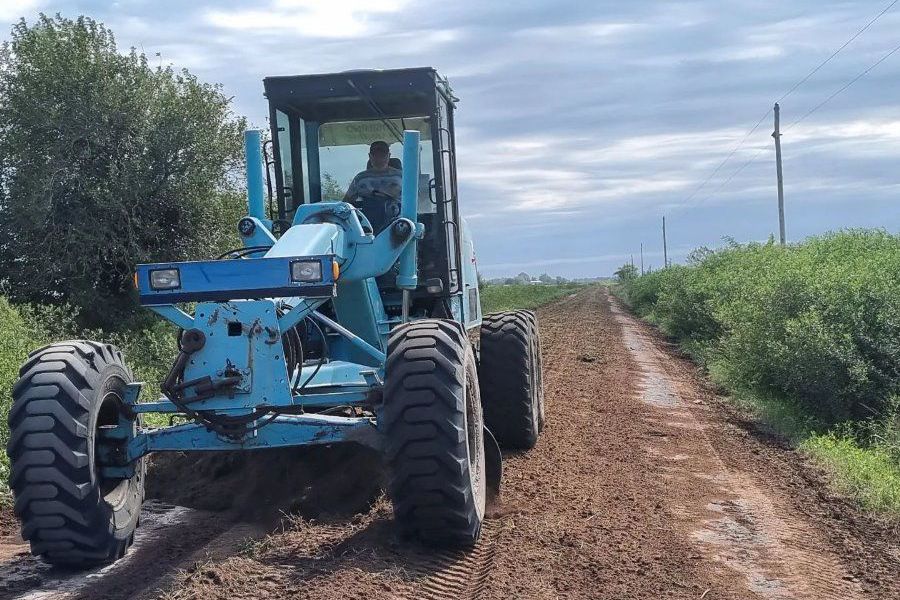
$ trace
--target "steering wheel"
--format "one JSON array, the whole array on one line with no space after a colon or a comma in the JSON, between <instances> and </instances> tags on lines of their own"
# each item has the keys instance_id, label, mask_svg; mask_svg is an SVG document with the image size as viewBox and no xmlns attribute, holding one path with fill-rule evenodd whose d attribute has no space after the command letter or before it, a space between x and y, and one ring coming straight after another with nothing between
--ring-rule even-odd
<instances>
[{"instance_id":1,"label":"steering wheel","mask_svg":"<svg viewBox=\"0 0 900 600\"><path fill-rule=\"evenodd\" d=\"M374 189L372 192L360 195L358 205L360 209L370 221L376 234L400 216L401 205L400 200L390 195Z\"/></svg>"}]
</instances>

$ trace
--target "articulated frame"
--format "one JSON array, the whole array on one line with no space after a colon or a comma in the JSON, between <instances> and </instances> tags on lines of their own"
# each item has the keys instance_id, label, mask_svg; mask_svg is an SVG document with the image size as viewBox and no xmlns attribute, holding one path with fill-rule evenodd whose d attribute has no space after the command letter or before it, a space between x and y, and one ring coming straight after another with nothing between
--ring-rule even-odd
<instances>
[{"instance_id":1,"label":"articulated frame","mask_svg":"<svg viewBox=\"0 0 900 600\"><path fill-rule=\"evenodd\" d=\"M128 384L123 401L126 417L147 413L182 414L195 421L156 429L138 429L133 418L122 418L119 426L102 429L101 434L109 442L97 446L106 476L128 476L138 458L155 451L240 450L351 442L378 448L381 442L374 414L381 402L388 332L401 318L388 318L374 280L398 264L396 286L406 291L416 287L416 243L424 233L416 217L419 132L405 132L401 214L389 227L375 235L363 214L343 201L301 206L292 225L277 242L270 234L255 197L263 192L250 185L251 214L238 225L246 247L265 253L262 258L142 265L136 270L141 302L183 330L178 358L162 388L165 395L157 401L139 402L141 383ZM299 359L296 366L287 364L283 336L304 321L318 329L328 350L328 359ZM310 280L294 277L294 262L303 262L315 274ZM203 419L204 415L242 424L237 429L223 429ZM167 270L169 287L154 286L153 272ZM175 302L197 302L192 316L177 306ZM332 299L335 319L318 309ZM359 417L326 414L340 408ZM248 156L255 141L249 137Z\"/></svg>"}]
</instances>

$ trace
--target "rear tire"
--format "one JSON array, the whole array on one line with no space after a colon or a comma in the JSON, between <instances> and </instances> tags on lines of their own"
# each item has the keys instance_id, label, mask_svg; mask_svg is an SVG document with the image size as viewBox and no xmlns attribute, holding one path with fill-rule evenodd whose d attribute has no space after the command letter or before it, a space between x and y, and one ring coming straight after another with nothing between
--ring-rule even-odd
<instances>
[{"instance_id":1,"label":"rear tire","mask_svg":"<svg viewBox=\"0 0 900 600\"><path fill-rule=\"evenodd\" d=\"M535 446L544 424L544 405L540 340L536 316L532 311L518 310L485 315L481 328L479 377L484 409L485 422L503 449L529 449Z\"/></svg>"},{"instance_id":2,"label":"rear tire","mask_svg":"<svg viewBox=\"0 0 900 600\"><path fill-rule=\"evenodd\" d=\"M95 457L99 427L116 425L123 417L124 387L134 379L115 346L86 341L70 341L49 345L32 353L20 370L20 378L13 387L13 404L9 414L10 436L7 451L11 461L10 485L15 496L15 512L22 524L22 537L30 542L32 553L55 565L71 567L85 567L111 562L122 556L132 541L144 495L144 460L138 461L131 479L103 479ZM132 435L136 432L137 420L131 418Z\"/></svg>"},{"instance_id":3,"label":"rear tire","mask_svg":"<svg viewBox=\"0 0 900 600\"><path fill-rule=\"evenodd\" d=\"M408 323L395 328L390 335L384 390L384 408L381 417L386 443L386 454L391 473L389 493L393 503L395 517L402 534L416 537L425 544L447 546L470 546L476 542L480 534L486 503L486 478L482 414L475 359L467 335L458 323L447 320L430 319Z\"/></svg>"}]
</instances>

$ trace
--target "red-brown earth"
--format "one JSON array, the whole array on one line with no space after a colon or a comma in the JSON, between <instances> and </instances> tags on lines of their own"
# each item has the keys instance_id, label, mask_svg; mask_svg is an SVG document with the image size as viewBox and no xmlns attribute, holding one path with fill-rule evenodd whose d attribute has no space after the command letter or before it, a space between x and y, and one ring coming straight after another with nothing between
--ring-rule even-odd
<instances>
[{"instance_id":1,"label":"red-brown earth","mask_svg":"<svg viewBox=\"0 0 900 600\"><path fill-rule=\"evenodd\" d=\"M436 552L397 538L388 501L379 495L381 476L378 457L342 448L225 458L170 457L155 466L155 479L135 546L121 562L89 574L74 574L42 566L8 530L0 540L0 598L167 598L172 599L331 598L560 598L809 599L900 598L900 530L896 523L863 514L851 502L830 491L822 474L803 457L743 416L710 388L694 366L656 332L634 318L604 288L591 288L538 310L544 355L547 427L533 451L505 455L503 493L489 513L481 541L471 552ZM270 534L280 509L292 513Z\"/></svg>"}]
</instances>

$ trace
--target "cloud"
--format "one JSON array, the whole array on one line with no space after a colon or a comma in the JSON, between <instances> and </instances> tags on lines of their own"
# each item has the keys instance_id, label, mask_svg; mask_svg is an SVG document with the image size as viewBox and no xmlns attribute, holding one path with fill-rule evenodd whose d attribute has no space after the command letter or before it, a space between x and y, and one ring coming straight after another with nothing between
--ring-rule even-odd
<instances>
[{"instance_id":1,"label":"cloud","mask_svg":"<svg viewBox=\"0 0 900 600\"><path fill-rule=\"evenodd\" d=\"M113 4L100 0L57 0L53 7L69 17L85 10L111 27L122 47L137 46L155 61L188 68L207 81L221 82L240 112L256 126L266 125L267 109L260 82L264 76L431 65L449 77L461 100L456 118L461 208L473 229L481 264L492 276L538 269L569 276L611 273L644 242L647 259L661 250L660 218L667 214L671 255L680 260L694 246L719 244L725 234L740 240L765 240L777 227L771 114L699 193L691 195L780 96L876 13L844 0L802 0L761 6L758 0L631 1L520 0L515 3L419 0L321 0L130 0ZM896 164L900 154L900 58L897 54L783 136L789 238L793 238L843 226L900 226ZM782 103L783 123L791 123L894 46L900 22L899 5ZM0 16L38 10L37 2L0 0Z\"/></svg>"},{"instance_id":2,"label":"cloud","mask_svg":"<svg viewBox=\"0 0 900 600\"><path fill-rule=\"evenodd\" d=\"M5 22L7 23L16 21L22 17L30 18L41 6L45 4L45 0L3 0L0 3L0 22Z\"/></svg>"},{"instance_id":3,"label":"cloud","mask_svg":"<svg viewBox=\"0 0 900 600\"><path fill-rule=\"evenodd\" d=\"M371 15L379 13L392 13L400 10L407 3L402 0L386 0L375 2L360 0L273 0L267 8L244 8L229 10L216 9L208 11L205 16L207 22L213 26L233 31L293 34L309 37L336 38L353 38L376 33L370 21Z\"/></svg>"}]
</instances>

